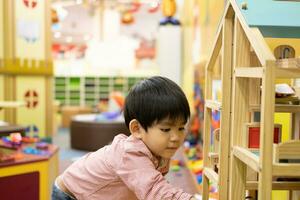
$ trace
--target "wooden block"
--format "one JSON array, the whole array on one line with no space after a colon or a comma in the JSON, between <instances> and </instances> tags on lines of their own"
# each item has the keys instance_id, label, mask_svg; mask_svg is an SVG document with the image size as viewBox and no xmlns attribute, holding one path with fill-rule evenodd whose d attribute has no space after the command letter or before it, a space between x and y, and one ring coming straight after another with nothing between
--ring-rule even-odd
<instances>
[{"instance_id":1,"label":"wooden block","mask_svg":"<svg viewBox=\"0 0 300 200\"><path fill-rule=\"evenodd\" d=\"M248 148L259 148L260 140L260 124L258 123L247 123L246 126L246 139L245 143ZM274 143L278 144L281 140L281 132L282 128L281 124L274 124Z\"/></svg>"}]
</instances>

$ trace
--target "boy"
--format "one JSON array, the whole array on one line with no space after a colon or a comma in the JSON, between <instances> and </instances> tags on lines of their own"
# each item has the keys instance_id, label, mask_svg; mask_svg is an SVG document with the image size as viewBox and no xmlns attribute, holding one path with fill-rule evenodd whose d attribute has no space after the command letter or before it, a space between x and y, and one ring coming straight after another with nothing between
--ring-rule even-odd
<instances>
[{"instance_id":1,"label":"boy","mask_svg":"<svg viewBox=\"0 0 300 200\"><path fill-rule=\"evenodd\" d=\"M109 199L116 200L133 200L137 199L148 200L175 199L189 200L194 198L190 195L175 187L169 184L163 176L168 172L170 159L182 144L185 137L185 126L190 116L190 111L187 99L180 87L171 80L158 76L143 80L135 85L130 91L125 101L124 112L125 122L131 133L129 137L122 134L116 136L111 144L104 147L95 152L86 155L72 164L65 172L56 179L52 195L52 199L70 199L105 200Z\"/></svg>"}]
</instances>

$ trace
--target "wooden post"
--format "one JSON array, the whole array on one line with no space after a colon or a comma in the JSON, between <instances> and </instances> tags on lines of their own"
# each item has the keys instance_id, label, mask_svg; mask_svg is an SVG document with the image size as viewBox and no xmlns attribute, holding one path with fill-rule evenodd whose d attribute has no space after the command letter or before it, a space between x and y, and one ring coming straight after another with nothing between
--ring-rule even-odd
<instances>
[{"instance_id":1,"label":"wooden post","mask_svg":"<svg viewBox=\"0 0 300 200\"><path fill-rule=\"evenodd\" d=\"M233 70L232 63L232 55L233 47L232 49L233 39L233 32L234 24L233 11L231 7L230 7L227 15L224 20L223 31L223 37L222 42L223 40L222 57L222 76L221 74L222 80L222 105L220 125L220 137L219 160L219 199L225 200L229 198L228 193L229 169L230 147L229 142L230 144L230 126L229 126L231 119L231 104L232 82L232 74ZM226 98L224 97L226 93Z\"/></svg>"},{"instance_id":2,"label":"wooden post","mask_svg":"<svg viewBox=\"0 0 300 200\"><path fill-rule=\"evenodd\" d=\"M232 140L231 142L232 146L242 146L244 143L243 125L249 121L248 107L249 103L249 80L246 78L236 78L234 75L233 82L232 114L231 127L231 136ZM237 17L235 17L234 41L233 62L234 69L241 67L246 67L250 65L250 44L246 37L241 25ZM234 200L238 200L245 199L246 170L245 164L243 163L233 156L231 164L231 179L230 198L228 199ZM236 170L240 170L237 175Z\"/></svg>"},{"instance_id":3,"label":"wooden post","mask_svg":"<svg viewBox=\"0 0 300 200\"><path fill-rule=\"evenodd\" d=\"M274 117L275 95L275 87L274 89L275 81L275 61L267 61L264 70L264 74L262 78L262 85L261 108L260 143L260 162L261 170L259 174L258 197L259 200L271 200L272 196L272 168L273 154L273 143Z\"/></svg>"}]
</instances>

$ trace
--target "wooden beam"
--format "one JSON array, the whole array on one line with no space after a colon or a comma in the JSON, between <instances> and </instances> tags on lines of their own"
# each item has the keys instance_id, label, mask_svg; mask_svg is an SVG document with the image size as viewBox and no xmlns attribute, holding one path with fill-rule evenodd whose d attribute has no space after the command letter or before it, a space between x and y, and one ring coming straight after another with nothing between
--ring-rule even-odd
<instances>
[{"instance_id":1,"label":"wooden beam","mask_svg":"<svg viewBox=\"0 0 300 200\"><path fill-rule=\"evenodd\" d=\"M237 67L239 68L235 68L235 72L234 72L236 77L240 77L253 78L261 78L263 74L264 70L262 67Z\"/></svg>"},{"instance_id":2,"label":"wooden beam","mask_svg":"<svg viewBox=\"0 0 300 200\"><path fill-rule=\"evenodd\" d=\"M222 42L223 40L222 55L222 74L221 72L222 80L222 103L222 107L220 123L219 162L219 189L219 199L226 200L229 198L229 170L230 148L230 137L231 139L230 131L231 129L229 125L231 121L231 113L232 91L232 85L233 63L233 37L234 21L233 14L229 12L233 9L230 7L228 15L227 14L223 22L223 35Z\"/></svg>"},{"instance_id":3,"label":"wooden beam","mask_svg":"<svg viewBox=\"0 0 300 200\"><path fill-rule=\"evenodd\" d=\"M273 169L272 167L273 172L273 176L281 176L296 177L300 177L300 164L296 164L292 163L291 164L285 163L277 163L273 164Z\"/></svg>"},{"instance_id":4,"label":"wooden beam","mask_svg":"<svg viewBox=\"0 0 300 200\"><path fill-rule=\"evenodd\" d=\"M217 35L216 39L213 44L213 48L208 59L208 61L206 67L207 70L212 70L218 57L220 51L222 46L222 29L219 29L217 33Z\"/></svg>"},{"instance_id":5,"label":"wooden beam","mask_svg":"<svg viewBox=\"0 0 300 200\"><path fill-rule=\"evenodd\" d=\"M257 172L261 171L260 170L259 163L259 157L255 155L255 154L248 150L244 148L236 146L234 146L232 152L234 156L235 156L247 165L252 169Z\"/></svg>"},{"instance_id":6,"label":"wooden beam","mask_svg":"<svg viewBox=\"0 0 300 200\"><path fill-rule=\"evenodd\" d=\"M258 194L259 200L272 200L272 169L269 169L273 162L273 156L274 120L275 95L275 61L267 61L267 65L265 67L265 71L262 80L262 87L261 102L262 106L261 113L260 138L260 158L259 162L261 167L261 171L259 173L259 185Z\"/></svg>"},{"instance_id":7,"label":"wooden beam","mask_svg":"<svg viewBox=\"0 0 300 200\"><path fill-rule=\"evenodd\" d=\"M280 181L273 181L272 184L272 189L275 190L299 190L300 186L300 182ZM257 190L258 186L258 182L256 181L247 181L246 186L247 189L250 190Z\"/></svg>"},{"instance_id":8,"label":"wooden beam","mask_svg":"<svg viewBox=\"0 0 300 200\"><path fill-rule=\"evenodd\" d=\"M230 196L230 200L240 200L245 199L246 187L246 175L247 169L246 164L245 164L238 158L234 156L232 156L231 175L231 179Z\"/></svg>"},{"instance_id":9,"label":"wooden beam","mask_svg":"<svg viewBox=\"0 0 300 200\"><path fill-rule=\"evenodd\" d=\"M282 68L276 67L276 78L290 78L288 79L295 78L300 78L300 68Z\"/></svg>"},{"instance_id":10,"label":"wooden beam","mask_svg":"<svg viewBox=\"0 0 300 200\"><path fill-rule=\"evenodd\" d=\"M275 104L275 112L281 113L279 112L287 113L287 112L291 113L295 113L300 112L300 105L296 105L282 104ZM249 111L260 111L261 109L261 105L250 105L249 107Z\"/></svg>"},{"instance_id":11,"label":"wooden beam","mask_svg":"<svg viewBox=\"0 0 300 200\"><path fill-rule=\"evenodd\" d=\"M213 169L209 168L204 168L203 173L206 177L214 183L217 184L219 183L219 176Z\"/></svg>"}]
</instances>

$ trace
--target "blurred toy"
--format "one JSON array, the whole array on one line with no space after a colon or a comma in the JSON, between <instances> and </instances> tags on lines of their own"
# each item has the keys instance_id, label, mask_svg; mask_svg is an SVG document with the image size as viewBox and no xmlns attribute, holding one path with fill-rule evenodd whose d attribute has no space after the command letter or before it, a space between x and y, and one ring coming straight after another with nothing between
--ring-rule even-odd
<instances>
[{"instance_id":1,"label":"blurred toy","mask_svg":"<svg viewBox=\"0 0 300 200\"><path fill-rule=\"evenodd\" d=\"M11 133L10 135L10 139L12 143L16 144L20 144L22 140L22 137L20 133Z\"/></svg>"},{"instance_id":2,"label":"blurred toy","mask_svg":"<svg viewBox=\"0 0 300 200\"><path fill-rule=\"evenodd\" d=\"M179 160L175 159L172 159L170 165L171 172L172 171L176 171L174 172L180 171L181 167L183 166L183 162Z\"/></svg>"},{"instance_id":3,"label":"blurred toy","mask_svg":"<svg viewBox=\"0 0 300 200\"><path fill-rule=\"evenodd\" d=\"M38 142L40 143L36 143L36 148L42 150L47 150L48 148L48 143L44 142Z\"/></svg>"},{"instance_id":4,"label":"blurred toy","mask_svg":"<svg viewBox=\"0 0 300 200\"><path fill-rule=\"evenodd\" d=\"M12 133L7 137L2 137L2 141L3 141L5 147L17 148L21 145L22 139L22 137L20 133Z\"/></svg>"},{"instance_id":5,"label":"blurred toy","mask_svg":"<svg viewBox=\"0 0 300 200\"><path fill-rule=\"evenodd\" d=\"M28 154L39 155L43 156L44 155L49 155L49 152L48 151L40 150L36 148L32 147L26 147L23 149L23 153Z\"/></svg>"},{"instance_id":6,"label":"blurred toy","mask_svg":"<svg viewBox=\"0 0 300 200\"><path fill-rule=\"evenodd\" d=\"M38 137L34 137L24 136L26 137L22 137L22 142L27 143L34 143L39 141L39 138Z\"/></svg>"},{"instance_id":7,"label":"blurred toy","mask_svg":"<svg viewBox=\"0 0 300 200\"><path fill-rule=\"evenodd\" d=\"M169 24L174 25L180 25L180 22L176 19L173 17L176 11L176 1L174 0L163 0L162 3L162 12L165 17L165 18L160 21L160 25L165 25Z\"/></svg>"}]
</instances>

